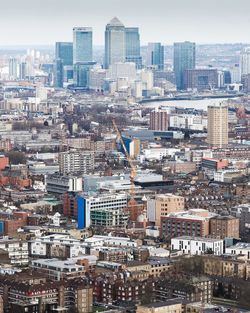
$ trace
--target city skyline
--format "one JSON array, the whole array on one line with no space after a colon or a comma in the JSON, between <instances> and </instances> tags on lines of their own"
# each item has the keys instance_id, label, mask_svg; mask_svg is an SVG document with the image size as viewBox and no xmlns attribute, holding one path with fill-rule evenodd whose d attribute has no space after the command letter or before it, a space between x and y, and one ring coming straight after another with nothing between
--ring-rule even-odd
<instances>
[{"instance_id":1,"label":"city skyline","mask_svg":"<svg viewBox=\"0 0 250 313\"><path fill-rule=\"evenodd\" d=\"M30 0L26 0L22 2L15 0L11 0L6 3L2 4L0 25L2 29L9 29L5 32L0 32L0 46L23 45L50 45L57 41L72 41L72 27L93 27L93 43L97 46L104 46L104 35L105 25L116 15L124 25L130 25L140 28L141 40L142 45L158 41L164 44L171 44L176 41L194 41L198 43L224 43L241 42L245 43L250 41L245 35L244 29L250 29L250 20L248 14L250 7L250 2L246 0L239 0L236 7L233 0L210 1L206 3L196 0L182 1L184 0L170 1L157 0L145 4L143 0L134 1L108 0L101 2L97 0L85 1L74 0L70 1L62 0L59 5L57 0L53 1L44 0L42 4L38 4ZM22 32L16 32L21 27Z\"/></svg>"}]
</instances>

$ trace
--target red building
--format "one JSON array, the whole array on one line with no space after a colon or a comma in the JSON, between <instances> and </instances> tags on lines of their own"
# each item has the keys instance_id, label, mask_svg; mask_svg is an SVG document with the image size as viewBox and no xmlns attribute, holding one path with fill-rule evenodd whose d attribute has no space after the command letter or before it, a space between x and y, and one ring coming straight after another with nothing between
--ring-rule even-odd
<instances>
[{"instance_id":1,"label":"red building","mask_svg":"<svg viewBox=\"0 0 250 313\"><path fill-rule=\"evenodd\" d=\"M7 167L9 167L9 158L4 156L5 155L0 155L0 170L3 170Z\"/></svg>"}]
</instances>

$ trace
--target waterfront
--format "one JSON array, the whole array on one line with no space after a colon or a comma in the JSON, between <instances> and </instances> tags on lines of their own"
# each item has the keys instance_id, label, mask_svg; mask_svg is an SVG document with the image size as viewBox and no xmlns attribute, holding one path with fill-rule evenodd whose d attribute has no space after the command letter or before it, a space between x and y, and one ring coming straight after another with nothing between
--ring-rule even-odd
<instances>
[{"instance_id":1,"label":"waterfront","mask_svg":"<svg viewBox=\"0 0 250 313\"><path fill-rule=\"evenodd\" d=\"M228 98L212 98L214 99L209 99L187 100L183 100L163 101L156 101L148 102L143 104L143 107L157 108L162 107L168 107L187 108L194 108L200 110L204 110L206 111L208 106L214 104L218 104L220 103L228 100Z\"/></svg>"}]
</instances>

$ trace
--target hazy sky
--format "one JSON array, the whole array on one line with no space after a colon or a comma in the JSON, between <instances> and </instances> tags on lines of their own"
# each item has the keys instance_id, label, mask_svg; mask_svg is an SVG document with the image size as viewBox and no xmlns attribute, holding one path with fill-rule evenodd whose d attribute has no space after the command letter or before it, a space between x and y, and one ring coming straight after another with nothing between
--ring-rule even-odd
<instances>
[{"instance_id":1,"label":"hazy sky","mask_svg":"<svg viewBox=\"0 0 250 313\"><path fill-rule=\"evenodd\" d=\"M0 0L0 46L8 45L33 44L52 44L56 41L72 41L72 27L77 26L92 26L94 33L94 45L104 45L104 29L106 24L113 16L117 16L126 26L136 26L140 27L141 40L142 44L152 41L160 41L166 44L171 44L175 41L191 40L200 43L250 42L250 0Z\"/></svg>"}]
</instances>

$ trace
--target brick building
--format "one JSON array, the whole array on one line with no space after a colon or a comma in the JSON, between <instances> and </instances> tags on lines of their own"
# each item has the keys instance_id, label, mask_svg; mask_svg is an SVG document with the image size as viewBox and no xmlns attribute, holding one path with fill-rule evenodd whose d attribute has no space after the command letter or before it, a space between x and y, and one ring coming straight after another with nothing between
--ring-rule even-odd
<instances>
[{"instance_id":1,"label":"brick building","mask_svg":"<svg viewBox=\"0 0 250 313\"><path fill-rule=\"evenodd\" d=\"M210 235L214 237L215 238L219 238L223 239L227 237L230 238L240 238L239 231L239 219L235 217L231 216L217 216L210 219Z\"/></svg>"}]
</instances>

